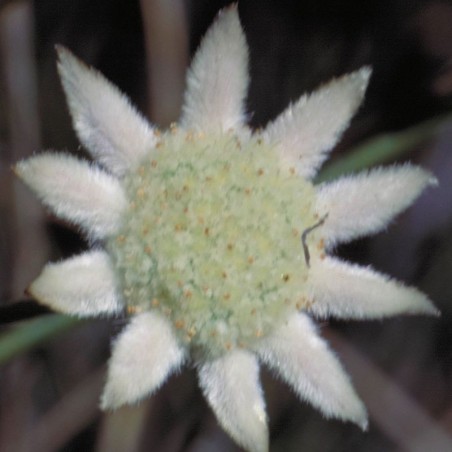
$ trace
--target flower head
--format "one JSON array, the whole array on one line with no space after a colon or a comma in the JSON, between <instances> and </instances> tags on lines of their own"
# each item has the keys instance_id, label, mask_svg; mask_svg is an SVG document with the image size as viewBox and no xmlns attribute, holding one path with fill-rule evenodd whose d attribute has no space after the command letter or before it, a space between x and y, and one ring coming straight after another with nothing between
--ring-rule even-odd
<instances>
[{"instance_id":1,"label":"flower head","mask_svg":"<svg viewBox=\"0 0 452 452\"><path fill-rule=\"evenodd\" d=\"M410 164L383 168L315 186L313 177L361 103L371 73L368 67L333 81L297 101L262 131L252 132L246 125L243 103L248 84L246 43L235 6L223 11L202 42L188 74L186 95L180 122L163 133L147 123L114 86L63 48L59 48L59 70L76 132L97 163L93 164L50 151L17 163L16 172L58 216L78 226L96 244L90 251L62 262L48 264L28 290L37 300L59 311L80 316L129 315L131 320L114 344L107 381L101 403L104 410L139 401L156 390L168 376L189 359L197 366L200 386L219 421L237 442L251 451L266 451L268 446L265 406L259 380L258 360L269 366L303 398L322 411L325 415L366 425L366 411L335 356L318 334L311 317L376 318L403 313L436 313L426 296L368 268L350 265L328 254L335 245L383 229L394 216L409 205L435 179L427 172Z\"/></svg>"}]
</instances>

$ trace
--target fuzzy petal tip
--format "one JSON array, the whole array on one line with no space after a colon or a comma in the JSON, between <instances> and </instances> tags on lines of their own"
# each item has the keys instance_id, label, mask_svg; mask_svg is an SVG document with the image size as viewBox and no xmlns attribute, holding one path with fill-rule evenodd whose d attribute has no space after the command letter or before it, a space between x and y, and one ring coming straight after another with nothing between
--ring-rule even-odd
<instances>
[{"instance_id":1,"label":"fuzzy petal tip","mask_svg":"<svg viewBox=\"0 0 452 452\"><path fill-rule=\"evenodd\" d=\"M135 316L120 335L114 344L112 356L109 363L107 382L101 398L101 408L105 410L118 408L123 405L136 403L159 388L167 378L181 366L186 358L186 351L180 347L168 321L160 315L149 312Z\"/></svg>"}]
</instances>

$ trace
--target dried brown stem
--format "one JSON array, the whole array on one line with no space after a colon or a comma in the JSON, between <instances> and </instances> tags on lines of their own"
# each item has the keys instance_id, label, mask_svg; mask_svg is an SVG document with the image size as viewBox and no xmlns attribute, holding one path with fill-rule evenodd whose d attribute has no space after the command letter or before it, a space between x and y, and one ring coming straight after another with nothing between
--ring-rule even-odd
<instances>
[{"instance_id":1,"label":"dried brown stem","mask_svg":"<svg viewBox=\"0 0 452 452\"><path fill-rule=\"evenodd\" d=\"M140 0L141 7L147 59L148 88L149 102L148 112L151 120L159 126L167 126L178 118L180 110L185 82L185 75L188 59L188 34L183 1L179 0Z\"/></svg>"}]
</instances>

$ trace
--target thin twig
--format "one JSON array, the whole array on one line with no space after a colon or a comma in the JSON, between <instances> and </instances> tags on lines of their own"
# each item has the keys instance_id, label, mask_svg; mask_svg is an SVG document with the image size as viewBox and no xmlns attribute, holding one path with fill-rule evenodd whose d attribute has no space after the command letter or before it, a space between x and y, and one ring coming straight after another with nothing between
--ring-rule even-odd
<instances>
[{"instance_id":1,"label":"thin twig","mask_svg":"<svg viewBox=\"0 0 452 452\"><path fill-rule=\"evenodd\" d=\"M188 59L188 35L185 15L184 4L181 0L140 0L145 41L148 81L149 106L148 111L151 120L159 126L167 126L178 118L180 111L185 83L185 75Z\"/></svg>"},{"instance_id":2,"label":"thin twig","mask_svg":"<svg viewBox=\"0 0 452 452\"><path fill-rule=\"evenodd\" d=\"M11 287L9 295L14 298L20 297L31 280L35 278L47 258L49 245L45 233L43 209L29 191L21 184L13 179L9 168L12 163L30 155L38 149L40 143L39 120L37 101L37 81L34 51L34 29L32 4L28 1L18 1L9 3L0 10L0 55L2 59L2 76L6 97L5 107L7 112L9 135L9 156L2 156L4 167L1 176L8 182L7 199L3 199L3 193L0 194L0 208L13 201L14 205L9 207L9 222L12 218L9 242L13 244L12 255L14 259L12 269Z\"/></svg>"},{"instance_id":3,"label":"thin twig","mask_svg":"<svg viewBox=\"0 0 452 452\"><path fill-rule=\"evenodd\" d=\"M28 435L28 444L32 444L34 450L50 452L61 450L64 445L68 444L71 439L93 422L100 416L100 411L98 407L98 401L105 378L105 369L102 365L102 368L95 371L64 397L43 416L39 420L37 424L31 430Z\"/></svg>"},{"instance_id":4,"label":"thin twig","mask_svg":"<svg viewBox=\"0 0 452 452\"><path fill-rule=\"evenodd\" d=\"M354 377L354 384L368 409L371 420L371 427L373 422L402 449L410 452L441 451L452 451L452 437L412 398L406 393L392 380L343 338L329 331L327 336L333 344L333 348L338 351L345 366Z\"/></svg>"}]
</instances>

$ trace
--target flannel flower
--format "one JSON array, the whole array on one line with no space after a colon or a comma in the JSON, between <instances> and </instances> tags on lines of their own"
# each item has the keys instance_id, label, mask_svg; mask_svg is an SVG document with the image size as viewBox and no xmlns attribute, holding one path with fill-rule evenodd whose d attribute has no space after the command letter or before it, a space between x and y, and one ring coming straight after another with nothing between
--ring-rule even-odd
<instances>
[{"instance_id":1,"label":"flannel flower","mask_svg":"<svg viewBox=\"0 0 452 452\"><path fill-rule=\"evenodd\" d=\"M353 421L365 429L368 415L338 360L319 335L311 318L373 319L404 313L437 313L425 295L369 268L348 264L328 254L335 245L383 229L394 216L411 204L424 188L437 182L426 170L408 164L376 169L315 186L312 179L361 103L371 73L368 67L337 79L295 102L262 131L252 132L245 123L244 100L248 87L247 46L235 6L222 11L204 38L188 72L184 103L180 123L163 132L148 124L123 95L98 72L87 67L65 49L59 48L58 67L76 132L97 163L92 164L61 153L46 152L17 163L15 171L57 216L78 226L92 242L92 250L62 262L48 264L28 290L39 301L60 312L83 317L129 315L131 320L115 341L101 404L103 410L134 403L156 391L169 376L190 360L197 368L200 387L223 428L245 449L260 452L269 449L265 405L259 379L259 361L266 365L293 388L298 396L320 410L326 416Z\"/></svg>"}]
</instances>

